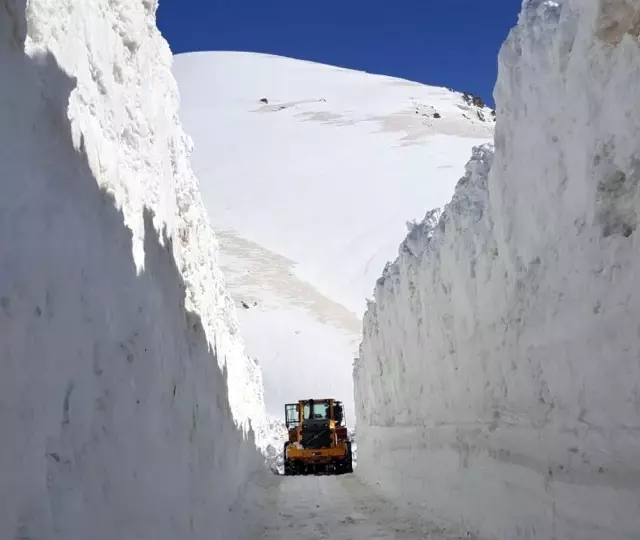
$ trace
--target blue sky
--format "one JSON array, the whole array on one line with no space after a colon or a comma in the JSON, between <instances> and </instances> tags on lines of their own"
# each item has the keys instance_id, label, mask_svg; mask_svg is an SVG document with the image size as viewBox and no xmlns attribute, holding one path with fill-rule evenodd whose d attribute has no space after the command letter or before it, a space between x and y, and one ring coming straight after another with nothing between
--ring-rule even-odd
<instances>
[{"instance_id":1,"label":"blue sky","mask_svg":"<svg viewBox=\"0 0 640 540\"><path fill-rule=\"evenodd\" d=\"M325 0L321 2L302 0L160 0L158 24L174 53L207 50L233 50L269 53L315 61L449 87L478 94L490 103L497 73L497 52L516 20L522 0Z\"/></svg>"}]
</instances>

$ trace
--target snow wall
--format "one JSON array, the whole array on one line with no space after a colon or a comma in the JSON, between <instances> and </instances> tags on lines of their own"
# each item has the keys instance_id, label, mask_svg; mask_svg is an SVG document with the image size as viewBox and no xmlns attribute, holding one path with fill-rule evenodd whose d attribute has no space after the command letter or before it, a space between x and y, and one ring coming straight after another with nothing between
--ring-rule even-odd
<instances>
[{"instance_id":1,"label":"snow wall","mask_svg":"<svg viewBox=\"0 0 640 540\"><path fill-rule=\"evenodd\" d=\"M485 538L514 539L612 540L638 538L640 523L640 244L638 233L640 165L640 3L636 0L569 0L562 2L526 0L520 19L500 53L495 146L478 147L444 214L432 213L407 236L396 261L385 269L366 312L360 356L354 368L359 454L358 475L387 495Z\"/></svg>"},{"instance_id":2,"label":"snow wall","mask_svg":"<svg viewBox=\"0 0 640 540\"><path fill-rule=\"evenodd\" d=\"M241 527L236 503L249 476L264 465L253 441L259 440L264 410L260 370L243 352L233 308L216 263L216 246L188 160L190 144L177 119L178 94L170 69L172 56L155 25L156 0L95 0L66 2L0 0L0 469L0 538L77 540L234 538Z\"/></svg>"}]
</instances>

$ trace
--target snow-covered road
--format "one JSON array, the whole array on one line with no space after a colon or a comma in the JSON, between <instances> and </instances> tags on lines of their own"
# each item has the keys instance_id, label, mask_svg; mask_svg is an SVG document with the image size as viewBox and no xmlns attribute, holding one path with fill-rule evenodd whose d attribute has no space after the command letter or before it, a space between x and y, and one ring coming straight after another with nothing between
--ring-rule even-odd
<instances>
[{"instance_id":1,"label":"snow-covered road","mask_svg":"<svg viewBox=\"0 0 640 540\"><path fill-rule=\"evenodd\" d=\"M401 511L390 502L379 498L367 487L355 475L291 477L275 476L261 480L259 489L253 492L251 500L247 501L245 512L255 520L257 511L261 518L255 528L249 532L247 538L260 538L266 540L354 540L358 539L377 540L467 540L472 537L465 534L448 532L421 518L418 511L412 515Z\"/></svg>"}]
</instances>

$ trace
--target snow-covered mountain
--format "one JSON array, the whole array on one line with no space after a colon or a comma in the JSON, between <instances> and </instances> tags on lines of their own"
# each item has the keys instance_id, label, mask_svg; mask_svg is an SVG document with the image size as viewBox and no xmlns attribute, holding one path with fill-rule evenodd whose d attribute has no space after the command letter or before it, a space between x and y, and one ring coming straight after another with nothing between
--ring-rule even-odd
<instances>
[{"instance_id":1,"label":"snow-covered mountain","mask_svg":"<svg viewBox=\"0 0 640 540\"><path fill-rule=\"evenodd\" d=\"M176 55L173 68L181 91L181 118L194 141L193 161L206 205L221 242L221 263L231 292L240 310L240 321L248 352L259 360L264 370L266 403L270 413L282 416L282 403L304 397L331 394L346 401L348 419L353 423L351 363L356 356L365 302L386 262L396 258L398 245L406 233L407 221L423 219L425 209L448 202L473 145L491 140L495 123L492 111L470 96L398 79L285 58L250 53L208 52Z\"/></svg>"},{"instance_id":2,"label":"snow-covered mountain","mask_svg":"<svg viewBox=\"0 0 640 540\"><path fill-rule=\"evenodd\" d=\"M279 539L284 536L399 537L600 540L636 539L640 528L640 336L638 214L640 206L640 6L636 0L524 0L520 21L502 50L496 96L499 107L495 143L477 146L445 212L424 211L448 201L469 148L492 138L493 116L470 97L405 81L285 59L238 53L185 55L175 61L184 95L183 114L196 140L195 164L202 177L203 198L189 162L191 143L178 120L178 97L169 48L155 27L156 1L86 0L80 3L0 0L0 485L0 539ZM394 258L407 220L410 228L394 263L385 267L364 317L364 336L354 371L358 422L357 477L288 479L264 475L263 446L272 467L279 467L282 422L266 419L260 368L244 351L234 305L225 287L224 270L250 340L250 352L267 366L267 392L278 413L283 400L329 392L349 402L348 364L358 333L361 302L387 258ZM205 205L222 241L221 261Z\"/></svg>"},{"instance_id":3,"label":"snow-covered mountain","mask_svg":"<svg viewBox=\"0 0 640 540\"><path fill-rule=\"evenodd\" d=\"M477 147L453 199L441 216L433 214L409 233L394 264L385 270L365 316L364 337L355 370L360 475L398 503L422 508L443 521L463 524L482 537L508 539L620 540L636 537L640 528L640 362L640 244L636 235L640 205L640 50L639 39L640 3L622 0L560 1L525 0L519 23L502 49L496 90L497 118L495 146Z\"/></svg>"},{"instance_id":4,"label":"snow-covered mountain","mask_svg":"<svg viewBox=\"0 0 640 540\"><path fill-rule=\"evenodd\" d=\"M216 263L216 245L188 159L188 142L177 119L178 100L170 50L155 26L156 1L84 0L80 3L0 0L0 371L0 539L110 540L132 538L160 540L234 538L247 521L234 506L249 477L263 465L248 424L261 436L266 430L260 369L244 353L233 306Z\"/></svg>"}]
</instances>

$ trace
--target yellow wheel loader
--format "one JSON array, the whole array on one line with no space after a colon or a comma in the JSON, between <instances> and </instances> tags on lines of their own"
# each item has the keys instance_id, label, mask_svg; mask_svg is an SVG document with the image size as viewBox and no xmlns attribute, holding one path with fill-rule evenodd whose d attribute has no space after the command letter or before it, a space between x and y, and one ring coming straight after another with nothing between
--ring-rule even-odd
<instances>
[{"instance_id":1,"label":"yellow wheel loader","mask_svg":"<svg viewBox=\"0 0 640 540\"><path fill-rule=\"evenodd\" d=\"M351 445L344 419L343 403L332 399L308 399L285 405L285 420L289 438L284 444L284 475L331 474L353 473Z\"/></svg>"}]
</instances>

